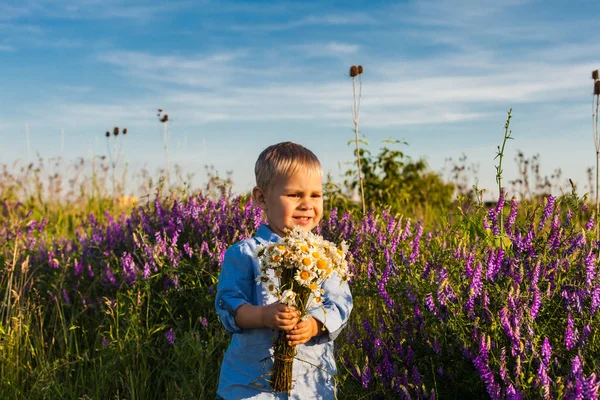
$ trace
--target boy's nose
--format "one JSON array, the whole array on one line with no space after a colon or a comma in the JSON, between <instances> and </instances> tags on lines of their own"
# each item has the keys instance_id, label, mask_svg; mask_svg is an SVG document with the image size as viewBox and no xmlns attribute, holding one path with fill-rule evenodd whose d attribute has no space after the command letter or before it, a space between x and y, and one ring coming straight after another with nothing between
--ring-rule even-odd
<instances>
[{"instance_id":1,"label":"boy's nose","mask_svg":"<svg viewBox=\"0 0 600 400\"><path fill-rule=\"evenodd\" d=\"M298 207L299 209L306 210L312 208L312 204L307 199L303 199L300 203Z\"/></svg>"}]
</instances>

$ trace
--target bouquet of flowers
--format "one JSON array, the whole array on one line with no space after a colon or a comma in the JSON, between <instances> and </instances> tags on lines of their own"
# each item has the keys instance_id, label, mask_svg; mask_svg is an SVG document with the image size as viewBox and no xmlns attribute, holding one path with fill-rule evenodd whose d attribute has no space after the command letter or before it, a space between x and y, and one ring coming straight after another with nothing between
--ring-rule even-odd
<instances>
[{"instance_id":1,"label":"bouquet of flowers","mask_svg":"<svg viewBox=\"0 0 600 400\"><path fill-rule=\"evenodd\" d=\"M263 284L271 294L284 304L295 307L300 313L302 318L308 318L307 310L322 304L324 292L321 287L324 281L335 276L339 277L341 284L345 283L351 276L346 258L348 247L344 241L338 246L310 232L303 232L298 228L286 231L286 236L279 242L275 243L259 244L256 249L256 255L260 263L261 275L256 278L258 282ZM296 346L289 346L285 331L280 331L274 343L274 362L271 374L271 385L278 392L290 392L292 387L292 366L296 351Z\"/></svg>"}]
</instances>

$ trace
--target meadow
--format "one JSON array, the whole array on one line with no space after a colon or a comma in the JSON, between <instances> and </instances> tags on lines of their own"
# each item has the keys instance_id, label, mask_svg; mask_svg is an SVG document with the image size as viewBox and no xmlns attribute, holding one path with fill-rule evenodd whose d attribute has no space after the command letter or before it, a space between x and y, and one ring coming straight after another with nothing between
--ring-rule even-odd
<instances>
[{"instance_id":1,"label":"meadow","mask_svg":"<svg viewBox=\"0 0 600 400\"><path fill-rule=\"evenodd\" d=\"M447 181L391 144L372 155L366 147L356 149L358 171L351 167L340 184L326 178L325 191L326 216L316 231L332 242L348 242L354 310L348 325L336 342L339 399L461 399L465 398L550 399L596 399L600 385L600 282L597 213L591 199L574 191L553 197L544 183L530 188L527 170L508 193L502 184L503 149L510 137L510 114L497 165L500 198L484 204L481 190L465 185L465 160L455 165L453 178ZM157 180L142 172L138 197L127 196L129 186L116 155L105 159L82 160L64 176L58 172L61 160L46 167L43 160L31 165L3 166L0 182L0 398L13 399L212 399L215 395L221 358L229 340L214 311L215 289L224 252L233 243L252 236L264 217L247 195L233 196L230 182L209 171L206 187L194 191L180 174L164 171ZM116 134L107 133L107 142L117 150Z\"/></svg>"}]
</instances>

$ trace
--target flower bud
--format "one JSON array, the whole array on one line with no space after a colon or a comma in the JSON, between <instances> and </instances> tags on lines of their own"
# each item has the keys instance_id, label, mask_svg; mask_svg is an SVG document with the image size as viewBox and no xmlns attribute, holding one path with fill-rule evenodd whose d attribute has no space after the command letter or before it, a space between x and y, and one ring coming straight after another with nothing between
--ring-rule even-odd
<instances>
[{"instance_id":1,"label":"flower bud","mask_svg":"<svg viewBox=\"0 0 600 400\"><path fill-rule=\"evenodd\" d=\"M119 129L118 127L114 127L113 134L115 136L117 136L119 133Z\"/></svg>"},{"instance_id":2,"label":"flower bud","mask_svg":"<svg viewBox=\"0 0 600 400\"><path fill-rule=\"evenodd\" d=\"M356 77L358 74L358 67L356 65L352 65L350 68L349 75L350 73L350 77Z\"/></svg>"},{"instance_id":3,"label":"flower bud","mask_svg":"<svg viewBox=\"0 0 600 400\"><path fill-rule=\"evenodd\" d=\"M126 135L127 133L127 128L124 128L122 133L124 134L122 135Z\"/></svg>"},{"instance_id":4,"label":"flower bud","mask_svg":"<svg viewBox=\"0 0 600 400\"><path fill-rule=\"evenodd\" d=\"M600 80L596 80L595 82L594 89L594 95L599 95L600 97Z\"/></svg>"},{"instance_id":5,"label":"flower bud","mask_svg":"<svg viewBox=\"0 0 600 400\"><path fill-rule=\"evenodd\" d=\"M592 73L592 79L597 80L599 79L599 70L594 70Z\"/></svg>"},{"instance_id":6,"label":"flower bud","mask_svg":"<svg viewBox=\"0 0 600 400\"><path fill-rule=\"evenodd\" d=\"M363 73L364 71L363 67L364 66L360 65L357 67L357 71L359 75Z\"/></svg>"},{"instance_id":7,"label":"flower bud","mask_svg":"<svg viewBox=\"0 0 600 400\"><path fill-rule=\"evenodd\" d=\"M168 121L168 114L166 114L162 117L161 122L163 122L164 123Z\"/></svg>"},{"instance_id":8,"label":"flower bud","mask_svg":"<svg viewBox=\"0 0 600 400\"><path fill-rule=\"evenodd\" d=\"M110 137L110 133L108 130L105 135L106 137Z\"/></svg>"}]
</instances>

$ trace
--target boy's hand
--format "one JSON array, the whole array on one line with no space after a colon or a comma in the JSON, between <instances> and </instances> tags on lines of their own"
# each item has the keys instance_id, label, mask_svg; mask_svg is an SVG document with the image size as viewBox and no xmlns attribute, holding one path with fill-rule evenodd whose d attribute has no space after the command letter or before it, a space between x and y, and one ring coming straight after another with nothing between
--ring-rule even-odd
<instances>
[{"instance_id":1,"label":"boy's hand","mask_svg":"<svg viewBox=\"0 0 600 400\"><path fill-rule=\"evenodd\" d=\"M306 343L314 336L318 335L321 332L322 324L323 323L311 317L301 321L291 330L289 332L287 336L288 342L292 346Z\"/></svg>"},{"instance_id":2,"label":"boy's hand","mask_svg":"<svg viewBox=\"0 0 600 400\"><path fill-rule=\"evenodd\" d=\"M263 307L263 325L272 329L278 329L288 331L292 329L298 323L300 315L299 311L294 307L287 306L278 302Z\"/></svg>"}]
</instances>

